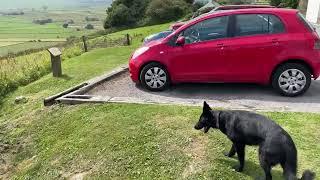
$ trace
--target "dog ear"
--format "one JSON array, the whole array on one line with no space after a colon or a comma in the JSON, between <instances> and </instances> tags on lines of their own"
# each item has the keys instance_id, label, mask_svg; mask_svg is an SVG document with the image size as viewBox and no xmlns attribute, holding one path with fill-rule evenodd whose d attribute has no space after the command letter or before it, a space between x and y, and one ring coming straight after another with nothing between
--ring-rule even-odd
<instances>
[{"instance_id":1,"label":"dog ear","mask_svg":"<svg viewBox=\"0 0 320 180\"><path fill-rule=\"evenodd\" d=\"M206 101L204 101L203 110L203 112L207 112L212 110L209 105L208 105Z\"/></svg>"}]
</instances>

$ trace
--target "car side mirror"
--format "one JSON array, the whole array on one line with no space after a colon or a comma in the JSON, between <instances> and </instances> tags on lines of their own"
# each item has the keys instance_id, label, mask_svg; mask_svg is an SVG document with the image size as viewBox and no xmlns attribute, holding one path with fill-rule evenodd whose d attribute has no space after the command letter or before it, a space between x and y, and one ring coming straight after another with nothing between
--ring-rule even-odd
<instances>
[{"instance_id":1,"label":"car side mirror","mask_svg":"<svg viewBox=\"0 0 320 180\"><path fill-rule=\"evenodd\" d=\"M185 37L181 36L177 38L179 39L176 40L176 45L183 46L185 43Z\"/></svg>"}]
</instances>

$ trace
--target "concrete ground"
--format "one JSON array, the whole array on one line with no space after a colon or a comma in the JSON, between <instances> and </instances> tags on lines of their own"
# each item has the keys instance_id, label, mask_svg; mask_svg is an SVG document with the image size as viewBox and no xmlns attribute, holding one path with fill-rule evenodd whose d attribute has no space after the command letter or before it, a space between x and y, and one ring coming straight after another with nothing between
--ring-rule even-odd
<instances>
[{"instance_id":1,"label":"concrete ground","mask_svg":"<svg viewBox=\"0 0 320 180\"><path fill-rule=\"evenodd\" d=\"M105 97L110 97L111 101L118 102L152 103L176 104L189 105L201 105L204 100L208 101L212 107L218 108L250 110L267 111L283 111L306 112L315 112L320 113L320 81L313 81L309 90L305 95L293 98L285 97L281 96L272 89L273 88L252 84L181 84L175 85L163 92L152 92L145 90L141 87L136 85L131 81L127 72L119 76L96 87L86 94Z\"/></svg>"}]
</instances>

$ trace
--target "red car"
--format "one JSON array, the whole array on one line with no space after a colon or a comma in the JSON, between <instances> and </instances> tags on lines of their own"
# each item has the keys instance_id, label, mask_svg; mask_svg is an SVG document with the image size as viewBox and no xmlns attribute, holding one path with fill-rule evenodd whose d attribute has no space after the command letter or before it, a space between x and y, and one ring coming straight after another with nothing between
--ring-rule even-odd
<instances>
[{"instance_id":1,"label":"red car","mask_svg":"<svg viewBox=\"0 0 320 180\"><path fill-rule=\"evenodd\" d=\"M243 82L256 83L266 85L271 84L277 91L286 96L295 96L305 93L310 86L312 78L317 79L320 74L320 40L318 35L315 30L304 18L297 10L272 8L262 8L260 9L248 9L223 11L207 15L193 20L183 26L164 39L152 42L136 50L132 56L129 63L130 75L133 81L141 84L146 88L153 91L163 90L171 84L183 82Z\"/></svg>"}]
</instances>

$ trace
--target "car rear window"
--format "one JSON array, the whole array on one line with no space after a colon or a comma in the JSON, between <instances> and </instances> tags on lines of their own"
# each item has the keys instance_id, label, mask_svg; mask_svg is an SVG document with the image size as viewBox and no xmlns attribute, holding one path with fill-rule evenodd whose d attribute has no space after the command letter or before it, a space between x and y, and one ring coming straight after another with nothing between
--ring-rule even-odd
<instances>
[{"instance_id":1,"label":"car rear window","mask_svg":"<svg viewBox=\"0 0 320 180\"><path fill-rule=\"evenodd\" d=\"M245 36L263 34L272 34L285 32L285 27L281 20L277 17L273 15L269 14L242 14L240 15L236 15L236 23L235 36Z\"/></svg>"},{"instance_id":2,"label":"car rear window","mask_svg":"<svg viewBox=\"0 0 320 180\"><path fill-rule=\"evenodd\" d=\"M307 29L311 32L315 31L315 29L311 23L307 21L305 17L300 13L298 11L297 16L304 24L306 28L309 28Z\"/></svg>"}]
</instances>

